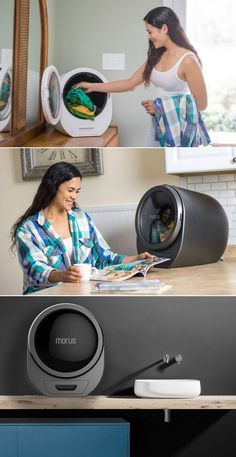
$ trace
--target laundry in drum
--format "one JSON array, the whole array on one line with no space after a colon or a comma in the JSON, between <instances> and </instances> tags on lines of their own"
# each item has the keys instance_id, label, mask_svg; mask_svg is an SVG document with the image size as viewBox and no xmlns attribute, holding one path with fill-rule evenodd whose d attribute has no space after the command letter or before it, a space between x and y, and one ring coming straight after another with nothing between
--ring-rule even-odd
<instances>
[{"instance_id":1,"label":"laundry in drum","mask_svg":"<svg viewBox=\"0 0 236 457\"><path fill-rule=\"evenodd\" d=\"M10 85L8 80L4 80L1 87L0 92L0 110L3 110L6 106L7 105L10 93Z\"/></svg>"},{"instance_id":2,"label":"laundry in drum","mask_svg":"<svg viewBox=\"0 0 236 457\"><path fill-rule=\"evenodd\" d=\"M72 114L80 118L88 119L93 120L95 119L95 115L96 107L92 102L89 96L85 93L83 89L79 88L71 88L68 92L65 97L66 105L68 109L71 113Z\"/></svg>"}]
</instances>

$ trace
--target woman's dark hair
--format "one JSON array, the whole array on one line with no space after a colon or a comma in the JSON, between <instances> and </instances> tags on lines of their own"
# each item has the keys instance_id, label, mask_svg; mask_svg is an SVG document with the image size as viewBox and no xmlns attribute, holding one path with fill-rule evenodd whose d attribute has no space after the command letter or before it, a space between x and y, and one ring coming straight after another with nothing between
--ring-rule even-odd
<instances>
[{"instance_id":1,"label":"woman's dark hair","mask_svg":"<svg viewBox=\"0 0 236 457\"><path fill-rule=\"evenodd\" d=\"M153 9L144 17L144 21L149 24L159 29L161 29L164 24L168 27L168 34L170 38L173 42L179 46L189 50L193 52L197 57L200 63L201 63L200 59L195 48L191 44L186 35L181 25L178 17L172 9L167 7L158 7ZM143 75L144 77L145 85L148 86L150 79L151 72L155 65L159 62L161 57L167 49L164 46L158 49L156 49L153 43L149 39L149 44L147 64L146 64Z\"/></svg>"},{"instance_id":2,"label":"woman's dark hair","mask_svg":"<svg viewBox=\"0 0 236 457\"><path fill-rule=\"evenodd\" d=\"M173 211L172 207L168 204L166 204L162 206L160 210L160 218L162 218L163 214L168 210L170 210L170 213L167 219L167 223L170 223L173 219Z\"/></svg>"},{"instance_id":3,"label":"woman's dark hair","mask_svg":"<svg viewBox=\"0 0 236 457\"><path fill-rule=\"evenodd\" d=\"M69 163L65 162L59 162L49 167L44 175L40 184L37 191L32 204L26 211L16 222L13 226L11 230L11 234L12 244L11 249L15 249L14 248L16 241L16 233L18 228L24 220L40 211L48 206L56 196L59 186L66 181L68 181L76 177L82 178L81 172L73 165ZM76 203L74 203L74 207L76 207Z\"/></svg>"}]
</instances>

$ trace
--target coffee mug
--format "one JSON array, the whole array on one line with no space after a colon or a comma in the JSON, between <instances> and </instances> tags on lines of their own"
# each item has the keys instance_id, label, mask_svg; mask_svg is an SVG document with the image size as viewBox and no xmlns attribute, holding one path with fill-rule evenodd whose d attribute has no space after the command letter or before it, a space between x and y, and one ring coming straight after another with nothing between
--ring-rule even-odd
<instances>
[{"instance_id":1,"label":"coffee mug","mask_svg":"<svg viewBox=\"0 0 236 457\"><path fill-rule=\"evenodd\" d=\"M80 272L82 277L81 280L84 281L89 281L92 275L92 273L96 274L98 272L97 268L93 267L89 264L85 263L82 263L78 264L74 264L74 266L78 267L79 272Z\"/></svg>"}]
</instances>

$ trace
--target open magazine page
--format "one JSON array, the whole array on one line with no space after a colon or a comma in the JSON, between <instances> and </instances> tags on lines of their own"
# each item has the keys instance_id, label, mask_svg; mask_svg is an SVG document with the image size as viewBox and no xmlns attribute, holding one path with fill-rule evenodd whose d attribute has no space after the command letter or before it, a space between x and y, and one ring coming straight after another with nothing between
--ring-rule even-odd
<instances>
[{"instance_id":1,"label":"open magazine page","mask_svg":"<svg viewBox=\"0 0 236 457\"><path fill-rule=\"evenodd\" d=\"M110 266L98 271L99 272L92 276L91 280L102 281L123 281L130 278L134 276L141 276L145 277L148 270L152 267L158 264L165 262L170 259L166 258L154 257L154 259L147 259L134 262L121 264Z\"/></svg>"}]
</instances>

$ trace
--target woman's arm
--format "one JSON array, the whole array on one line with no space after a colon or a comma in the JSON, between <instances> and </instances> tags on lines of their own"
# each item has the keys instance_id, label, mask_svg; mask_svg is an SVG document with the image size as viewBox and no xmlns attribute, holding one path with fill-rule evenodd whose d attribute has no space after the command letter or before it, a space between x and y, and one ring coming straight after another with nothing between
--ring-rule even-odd
<instances>
[{"instance_id":1,"label":"woman's arm","mask_svg":"<svg viewBox=\"0 0 236 457\"><path fill-rule=\"evenodd\" d=\"M154 256L147 252L144 252L135 256L128 256L124 257L122 263L126 263L133 262L141 260L149 259L153 259L154 257Z\"/></svg>"},{"instance_id":2,"label":"woman's arm","mask_svg":"<svg viewBox=\"0 0 236 457\"><path fill-rule=\"evenodd\" d=\"M19 262L24 272L26 273L30 283L34 283L38 287L39 284L46 286L50 283L65 282L71 282L76 283L81 281L81 275L77 268L73 266L69 267L62 271L54 269L50 264L47 257L42 250L39 245L36 238L29 229L22 227L17 231L17 246Z\"/></svg>"},{"instance_id":3,"label":"woman's arm","mask_svg":"<svg viewBox=\"0 0 236 457\"><path fill-rule=\"evenodd\" d=\"M202 111L206 109L207 105L207 92L205 83L201 67L197 59L193 56L188 55L184 59L180 67L181 76L180 77L186 81L189 87L191 93L195 98L198 110L198 111Z\"/></svg>"},{"instance_id":4,"label":"woman's arm","mask_svg":"<svg viewBox=\"0 0 236 457\"><path fill-rule=\"evenodd\" d=\"M48 278L50 274L53 269L48 262L48 259L41 249L38 241L31 230L27 226L23 226L18 228L16 236L16 243L19 262L31 285L35 284L37 287L39 284L48 285Z\"/></svg>"},{"instance_id":5,"label":"woman's arm","mask_svg":"<svg viewBox=\"0 0 236 457\"><path fill-rule=\"evenodd\" d=\"M96 83L82 82L78 83L73 86L75 88L81 88L86 90L86 93L95 92L103 92L114 93L131 91L144 82L143 74L146 63L145 63L129 78L125 80L121 80L104 83Z\"/></svg>"}]
</instances>

